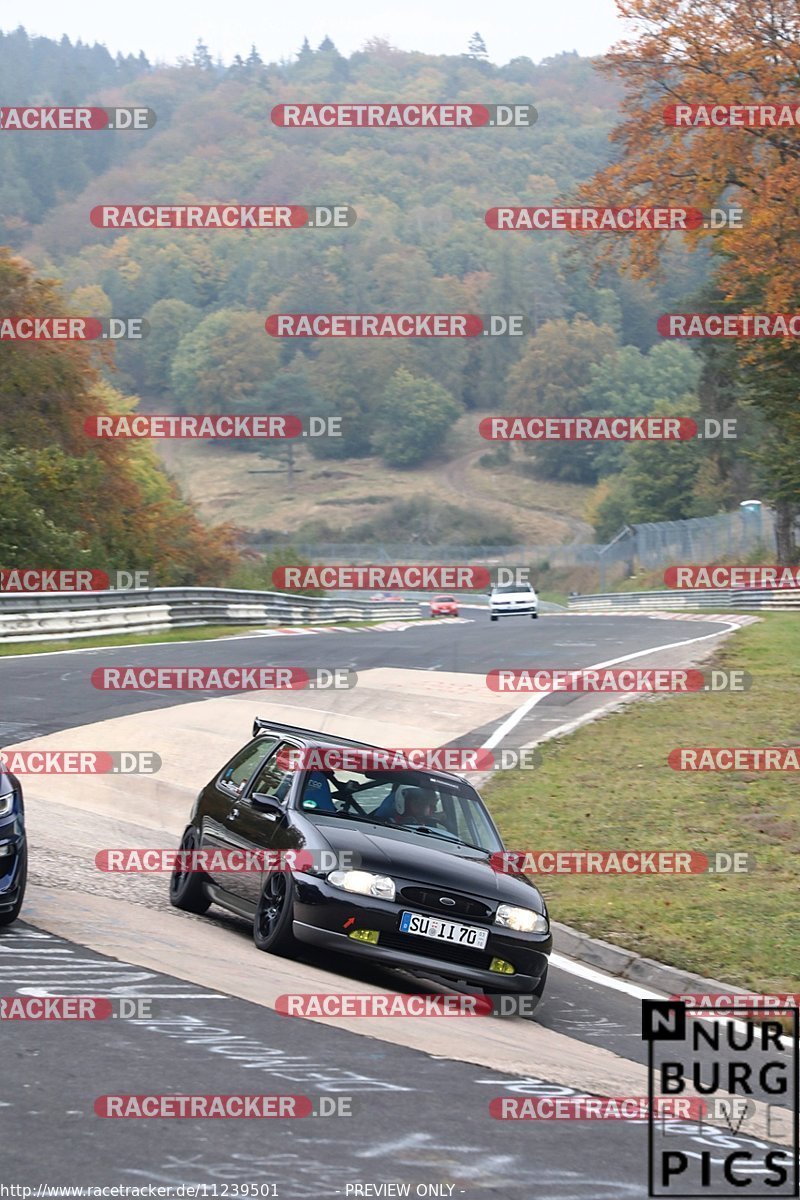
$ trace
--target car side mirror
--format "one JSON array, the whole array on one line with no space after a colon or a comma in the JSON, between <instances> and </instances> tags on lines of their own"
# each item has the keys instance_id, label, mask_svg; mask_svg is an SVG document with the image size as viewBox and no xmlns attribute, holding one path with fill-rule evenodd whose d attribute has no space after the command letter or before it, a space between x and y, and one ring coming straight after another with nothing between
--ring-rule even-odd
<instances>
[{"instance_id":1,"label":"car side mirror","mask_svg":"<svg viewBox=\"0 0 800 1200\"><path fill-rule=\"evenodd\" d=\"M276 814L283 814L284 810L283 804L273 795L268 795L256 792L252 794L250 798L252 806L260 811Z\"/></svg>"}]
</instances>

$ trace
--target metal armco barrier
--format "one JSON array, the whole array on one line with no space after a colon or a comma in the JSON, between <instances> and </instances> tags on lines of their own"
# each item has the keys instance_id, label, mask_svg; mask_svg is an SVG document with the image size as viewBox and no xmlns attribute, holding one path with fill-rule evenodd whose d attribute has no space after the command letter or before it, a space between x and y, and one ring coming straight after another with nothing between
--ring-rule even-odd
<instances>
[{"instance_id":1,"label":"metal armco barrier","mask_svg":"<svg viewBox=\"0 0 800 1200\"><path fill-rule=\"evenodd\" d=\"M697 609L712 611L729 609L752 611L800 611L800 589L785 590L769 589L680 589L621 593L589 594L568 598L569 610L577 612L608 612L638 610L675 611Z\"/></svg>"},{"instance_id":2,"label":"metal armco barrier","mask_svg":"<svg viewBox=\"0 0 800 1200\"><path fill-rule=\"evenodd\" d=\"M295 596L282 593L214 588L156 588L139 591L114 591L90 593L0 594L0 642L7 643L53 640L162 630L205 625L236 626L269 626L307 623L328 624L347 620L414 619L420 616L419 603L401 601L381 602L359 599Z\"/></svg>"}]
</instances>

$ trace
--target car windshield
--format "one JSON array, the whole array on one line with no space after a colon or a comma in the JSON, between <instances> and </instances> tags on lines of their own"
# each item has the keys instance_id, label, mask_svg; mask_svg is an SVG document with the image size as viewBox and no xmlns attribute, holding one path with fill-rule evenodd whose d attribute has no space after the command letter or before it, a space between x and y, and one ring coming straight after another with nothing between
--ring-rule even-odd
<instances>
[{"instance_id":1,"label":"car windshield","mask_svg":"<svg viewBox=\"0 0 800 1200\"><path fill-rule=\"evenodd\" d=\"M439 777L423 771L405 770L381 771L353 771L338 769L309 771L305 780L299 806L306 816L322 815L380 824L390 829L406 829L428 839L490 851L502 850L502 844L493 829L480 796L466 781Z\"/></svg>"},{"instance_id":2,"label":"car windshield","mask_svg":"<svg viewBox=\"0 0 800 1200\"><path fill-rule=\"evenodd\" d=\"M434 602L439 603L455 603L454 597L447 595L442 595L434 597Z\"/></svg>"},{"instance_id":3,"label":"car windshield","mask_svg":"<svg viewBox=\"0 0 800 1200\"><path fill-rule=\"evenodd\" d=\"M532 592L534 590L530 582L525 584L505 584L495 586L493 590L494 594L502 594L528 592Z\"/></svg>"}]
</instances>

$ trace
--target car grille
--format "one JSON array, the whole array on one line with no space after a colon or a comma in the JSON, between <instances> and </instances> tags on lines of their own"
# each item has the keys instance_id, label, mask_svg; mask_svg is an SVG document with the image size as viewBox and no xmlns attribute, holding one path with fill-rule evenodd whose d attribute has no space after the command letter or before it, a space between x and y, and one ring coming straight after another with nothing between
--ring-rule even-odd
<instances>
[{"instance_id":1,"label":"car grille","mask_svg":"<svg viewBox=\"0 0 800 1200\"><path fill-rule=\"evenodd\" d=\"M493 956L485 951L457 945L443 941L388 931L380 931L379 945L385 947L478 969L488 970Z\"/></svg>"},{"instance_id":2,"label":"car grille","mask_svg":"<svg viewBox=\"0 0 800 1200\"><path fill-rule=\"evenodd\" d=\"M448 893L443 890L412 886L401 889L400 894L405 900L438 913L469 916L476 918L488 919L492 914L492 910L488 905L473 899ZM456 903L450 905L441 903L442 894Z\"/></svg>"}]
</instances>

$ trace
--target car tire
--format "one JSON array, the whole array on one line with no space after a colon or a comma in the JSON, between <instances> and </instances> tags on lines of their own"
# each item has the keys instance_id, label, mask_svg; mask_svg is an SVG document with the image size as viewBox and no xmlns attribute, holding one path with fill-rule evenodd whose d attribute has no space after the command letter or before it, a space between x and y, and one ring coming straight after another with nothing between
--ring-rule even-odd
<instances>
[{"instance_id":1,"label":"car tire","mask_svg":"<svg viewBox=\"0 0 800 1200\"><path fill-rule=\"evenodd\" d=\"M256 909L253 922L253 936L255 945L259 950L285 957L291 957L298 945L292 931L294 908L294 879L289 871L272 871L266 877Z\"/></svg>"},{"instance_id":2,"label":"car tire","mask_svg":"<svg viewBox=\"0 0 800 1200\"><path fill-rule=\"evenodd\" d=\"M14 922L18 917L22 907L26 888L27 876L27 843L23 848L20 856L21 860L19 879L19 893L16 901L10 911L4 913L0 913L0 927L6 926Z\"/></svg>"},{"instance_id":3,"label":"car tire","mask_svg":"<svg viewBox=\"0 0 800 1200\"><path fill-rule=\"evenodd\" d=\"M530 992L525 994L526 998L535 1002L531 1011L521 1014L522 1019L534 1019L539 1006L541 1002L547 981L548 969L547 965L543 974L534 989Z\"/></svg>"},{"instance_id":4,"label":"car tire","mask_svg":"<svg viewBox=\"0 0 800 1200\"><path fill-rule=\"evenodd\" d=\"M493 623L494 622L498 620L498 616L494 614L490 614L490 619Z\"/></svg>"},{"instance_id":5,"label":"car tire","mask_svg":"<svg viewBox=\"0 0 800 1200\"><path fill-rule=\"evenodd\" d=\"M530 615L532 615L532 619L538 619L538 614L539 613L535 612Z\"/></svg>"},{"instance_id":6,"label":"car tire","mask_svg":"<svg viewBox=\"0 0 800 1200\"><path fill-rule=\"evenodd\" d=\"M207 894L204 881L205 876L198 872L182 872L176 867L171 874L169 886L169 897L171 905L181 910L199 915L203 915L211 905L211 900ZM194 850L199 848L199 832L191 826L184 833L180 845L180 850Z\"/></svg>"}]
</instances>

